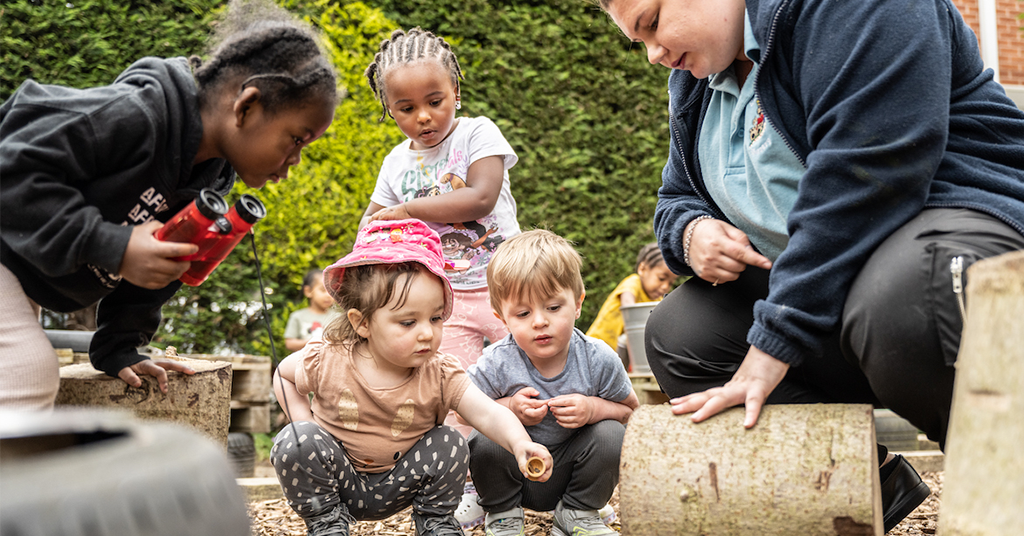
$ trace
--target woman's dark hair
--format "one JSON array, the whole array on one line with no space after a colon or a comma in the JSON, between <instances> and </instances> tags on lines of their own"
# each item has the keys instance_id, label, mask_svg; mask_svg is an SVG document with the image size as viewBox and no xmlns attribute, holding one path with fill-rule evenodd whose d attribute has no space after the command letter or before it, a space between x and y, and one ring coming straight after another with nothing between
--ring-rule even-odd
<instances>
[{"instance_id":1,"label":"woman's dark hair","mask_svg":"<svg viewBox=\"0 0 1024 536\"><path fill-rule=\"evenodd\" d=\"M386 89L384 81L386 73L394 66L406 64L427 58L436 58L448 73L458 94L459 81L463 76L456 56L447 42L431 32L416 27L406 32L400 29L395 30L389 39L382 41L373 61L365 71L371 89L382 105L383 111L379 121L383 121L391 115L387 105Z\"/></svg>"},{"instance_id":2,"label":"woman's dark hair","mask_svg":"<svg viewBox=\"0 0 1024 536\"><path fill-rule=\"evenodd\" d=\"M205 106L227 85L237 85L238 92L248 86L257 87L261 93L261 104L269 114L290 107L300 107L311 101L336 103L338 99L337 74L321 47L319 38L312 28L268 0L232 0L228 6L226 18L219 24L211 42L209 60L203 61L196 56L189 58L198 84L201 106Z\"/></svg>"}]
</instances>

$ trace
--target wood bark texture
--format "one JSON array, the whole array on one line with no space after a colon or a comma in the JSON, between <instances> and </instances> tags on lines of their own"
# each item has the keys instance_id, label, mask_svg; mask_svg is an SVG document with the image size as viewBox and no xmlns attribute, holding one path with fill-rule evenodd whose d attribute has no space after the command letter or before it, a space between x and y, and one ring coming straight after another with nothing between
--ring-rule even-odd
<instances>
[{"instance_id":1,"label":"wood bark texture","mask_svg":"<svg viewBox=\"0 0 1024 536\"><path fill-rule=\"evenodd\" d=\"M60 385L56 401L56 406L81 406L114 407L130 410L141 419L159 421L171 421L187 425L226 447L230 415L231 363L199 360L183 360L197 373L190 375L168 370L168 394L161 393L156 379L150 376L141 376L143 386L135 389L118 378L113 378L93 368L91 364L76 364L60 368Z\"/></svg>"},{"instance_id":2,"label":"wood bark texture","mask_svg":"<svg viewBox=\"0 0 1024 536\"><path fill-rule=\"evenodd\" d=\"M1024 385L1024 252L1014 252L977 262L968 269L967 316L957 362L952 409L946 444L945 483L939 519L939 534L943 536L998 536L1024 534Z\"/></svg>"},{"instance_id":3,"label":"wood bark texture","mask_svg":"<svg viewBox=\"0 0 1024 536\"><path fill-rule=\"evenodd\" d=\"M673 416L668 405L642 406L632 415L626 430L620 465L620 515L624 536L694 535L737 536L803 535L882 536L882 520L872 406L851 404L816 404L808 405L765 405L755 428L743 429L743 408L733 408L697 425L687 416Z\"/></svg>"}]
</instances>

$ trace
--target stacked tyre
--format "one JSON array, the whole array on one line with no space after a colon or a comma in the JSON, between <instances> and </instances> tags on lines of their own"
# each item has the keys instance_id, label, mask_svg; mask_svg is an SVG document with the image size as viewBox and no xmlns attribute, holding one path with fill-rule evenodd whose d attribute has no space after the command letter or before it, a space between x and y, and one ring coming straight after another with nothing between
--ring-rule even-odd
<instances>
[{"instance_id":1,"label":"stacked tyre","mask_svg":"<svg viewBox=\"0 0 1024 536\"><path fill-rule=\"evenodd\" d=\"M249 536L250 528L245 501L223 447L181 425L138 421L126 413L93 410L57 411L49 415L34 413L0 413L0 490L0 534L7 536L161 536L200 535Z\"/></svg>"}]
</instances>

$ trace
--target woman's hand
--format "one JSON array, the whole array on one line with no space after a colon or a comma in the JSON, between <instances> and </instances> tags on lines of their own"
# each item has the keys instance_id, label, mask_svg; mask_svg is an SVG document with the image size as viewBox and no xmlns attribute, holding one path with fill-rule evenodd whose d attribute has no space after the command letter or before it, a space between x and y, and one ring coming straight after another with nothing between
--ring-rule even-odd
<instances>
[{"instance_id":1,"label":"woman's hand","mask_svg":"<svg viewBox=\"0 0 1024 536\"><path fill-rule=\"evenodd\" d=\"M142 381L138 375L147 375L156 377L160 391L166 395L168 391L168 378L166 370L173 370L189 375L195 374L194 370L179 361L159 359L160 360L145 359L144 360L122 369L118 372L118 377L126 383L133 387L138 388L142 386Z\"/></svg>"},{"instance_id":2,"label":"woman's hand","mask_svg":"<svg viewBox=\"0 0 1024 536\"><path fill-rule=\"evenodd\" d=\"M692 412L692 422L700 422L726 409L741 404L746 405L744 427L749 429L755 425L761 410L768 396L781 381L789 369L789 365L751 346L741 365L729 382L722 386L671 400L672 412L678 415Z\"/></svg>"},{"instance_id":3,"label":"woman's hand","mask_svg":"<svg viewBox=\"0 0 1024 536\"><path fill-rule=\"evenodd\" d=\"M697 276L716 285L720 283L736 280L747 265L770 269L772 265L771 261L754 250L746 234L742 231L728 223L717 219L705 219L691 221L686 230L684 236L689 235L691 239L688 251L690 264Z\"/></svg>"}]
</instances>

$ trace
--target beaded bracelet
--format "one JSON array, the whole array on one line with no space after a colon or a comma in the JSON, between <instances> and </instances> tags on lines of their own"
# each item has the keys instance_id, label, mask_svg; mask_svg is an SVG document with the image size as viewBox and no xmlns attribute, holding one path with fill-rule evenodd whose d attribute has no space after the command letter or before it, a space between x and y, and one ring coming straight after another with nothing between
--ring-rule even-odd
<instances>
[{"instance_id":1,"label":"beaded bracelet","mask_svg":"<svg viewBox=\"0 0 1024 536\"><path fill-rule=\"evenodd\" d=\"M691 266L689 252L693 233L698 222L708 219L713 219L713 217L709 215L701 215L692 220L686 233L683 245L683 258L684 262L687 266Z\"/></svg>"}]
</instances>

